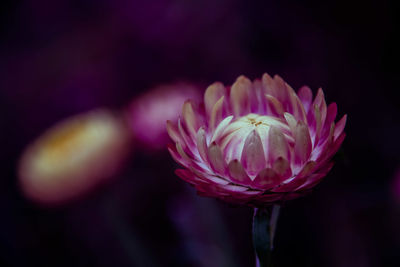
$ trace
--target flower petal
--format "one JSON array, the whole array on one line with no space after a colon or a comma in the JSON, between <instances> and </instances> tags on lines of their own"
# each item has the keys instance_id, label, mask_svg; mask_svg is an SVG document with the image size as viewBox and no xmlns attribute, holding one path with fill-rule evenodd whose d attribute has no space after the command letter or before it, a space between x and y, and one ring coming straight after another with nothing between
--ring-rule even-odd
<instances>
[{"instance_id":1,"label":"flower petal","mask_svg":"<svg viewBox=\"0 0 400 267\"><path fill-rule=\"evenodd\" d=\"M191 100L187 100L184 104L182 109L182 113L185 124L192 137L195 137L198 129L200 127L200 123L198 120L198 116L196 116L196 115L193 108L194 102L193 104Z\"/></svg>"},{"instance_id":2,"label":"flower petal","mask_svg":"<svg viewBox=\"0 0 400 267\"><path fill-rule=\"evenodd\" d=\"M265 99L264 92L262 84L260 80L256 79L253 83L253 93L251 99L251 112L262 114L266 113L265 112L265 104L266 100Z\"/></svg>"},{"instance_id":3,"label":"flower petal","mask_svg":"<svg viewBox=\"0 0 400 267\"><path fill-rule=\"evenodd\" d=\"M280 157L276 159L272 166L272 169L279 175L284 179L285 179L289 178L292 174L291 167L290 169L290 164L287 159L283 158L284 157Z\"/></svg>"},{"instance_id":4,"label":"flower petal","mask_svg":"<svg viewBox=\"0 0 400 267\"><path fill-rule=\"evenodd\" d=\"M320 112L321 116L321 123L323 126L326 118L327 110L327 106L325 101L325 97L322 89L320 87L314 100L313 105L317 106Z\"/></svg>"},{"instance_id":5,"label":"flower petal","mask_svg":"<svg viewBox=\"0 0 400 267\"><path fill-rule=\"evenodd\" d=\"M266 94L271 94L273 90L274 84L274 82L270 75L269 75L266 73L264 73L262 77L262 85L264 88L265 95Z\"/></svg>"},{"instance_id":6,"label":"flower petal","mask_svg":"<svg viewBox=\"0 0 400 267\"><path fill-rule=\"evenodd\" d=\"M298 96L303 104L304 108L306 112L306 114L309 110L312 102L313 95L311 90L308 86L304 86L300 88L298 92Z\"/></svg>"},{"instance_id":7,"label":"flower petal","mask_svg":"<svg viewBox=\"0 0 400 267\"><path fill-rule=\"evenodd\" d=\"M197 133L196 142L198 151L202 160L205 162L208 162L207 152L208 148L207 146L206 135L205 131L203 127L201 127Z\"/></svg>"},{"instance_id":8,"label":"flower petal","mask_svg":"<svg viewBox=\"0 0 400 267\"><path fill-rule=\"evenodd\" d=\"M250 175L256 175L261 169L265 167L266 163L264 153L263 145L260 137L256 130L253 130L247 137L245 141L241 157L241 161L244 167Z\"/></svg>"},{"instance_id":9,"label":"flower petal","mask_svg":"<svg viewBox=\"0 0 400 267\"><path fill-rule=\"evenodd\" d=\"M332 162L325 165L324 170L317 171L319 172L317 173L315 173L307 177L306 182L302 185L294 190L297 190L295 191L302 190L306 190L310 189L319 183L323 177L325 177L329 171L330 171L334 164Z\"/></svg>"},{"instance_id":10,"label":"flower petal","mask_svg":"<svg viewBox=\"0 0 400 267\"><path fill-rule=\"evenodd\" d=\"M245 187L239 185L235 185L229 184L222 187L225 190L230 192L231 193L235 193L239 192L241 193L247 191L248 189L249 188Z\"/></svg>"},{"instance_id":11,"label":"flower petal","mask_svg":"<svg viewBox=\"0 0 400 267\"><path fill-rule=\"evenodd\" d=\"M177 128L171 121L167 120L166 124L166 128L169 135L171 139L175 142L181 142L182 144L183 140L182 137L181 137L178 129Z\"/></svg>"},{"instance_id":12,"label":"flower petal","mask_svg":"<svg viewBox=\"0 0 400 267\"><path fill-rule=\"evenodd\" d=\"M274 82L275 86L274 87L275 91L272 95L278 99L281 103L284 108L285 111L293 112L293 108L289 93L290 89L287 83L278 75L274 75Z\"/></svg>"},{"instance_id":13,"label":"flower petal","mask_svg":"<svg viewBox=\"0 0 400 267\"><path fill-rule=\"evenodd\" d=\"M218 177L213 175L204 175L204 178L216 184L223 185L228 185L229 183L230 182L226 180L221 178L222 177Z\"/></svg>"},{"instance_id":14,"label":"flower petal","mask_svg":"<svg viewBox=\"0 0 400 267\"><path fill-rule=\"evenodd\" d=\"M312 126L310 129L310 134L314 136L313 140L312 138L313 147L316 147L318 144L321 132L322 124L322 117L321 112L316 105L313 105L314 108L315 124L312 124Z\"/></svg>"},{"instance_id":15,"label":"flower petal","mask_svg":"<svg viewBox=\"0 0 400 267\"><path fill-rule=\"evenodd\" d=\"M180 143L176 143L176 147L177 151L182 158L186 161L191 162L192 160L190 158L183 149Z\"/></svg>"},{"instance_id":16,"label":"flower petal","mask_svg":"<svg viewBox=\"0 0 400 267\"><path fill-rule=\"evenodd\" d=\"M272 192L282 192L286 193L294 191L297 188L302 185L306 182L306 179L304 178L297 178L297 177L286 183L283 183L275 188L271 189Z\"/></svg>"},{"instance_id":17,"label":"flower petal","mask_svg":"<svg viewBox=\"0 0 400 267\"><path fill-rule=\"evenodd\" d=\"M209 127L210 127L211 131L214 131L219 123L221 122L223 115L224 96L222 96L215 104L211 111Z\"/></svg>"},{"instance_id":18,"label":"flower petal","mask_svg":"<svg viewBox=\"0 0 400 267\"><path fill-rule=\"evenodd\" d=\"M271 95L265 95L267 102L267 113L268 115L272 115L280 117L283 116L283 115L285 111L283 107L281 102L273 96Z\"/></svg>"},{"instance_id":19,"label":"flower petal","mask_svg":"<svg viewBox=\"0 0 400 267\"><path fill-rule=\"evenodd\" d=\"M298 178L302 178L307 176L311 174L315 168L316 166L316 162L314 161L310 161L308 162L307 162L297 176Z\"/></svg>"},{"instance_id":20,"label":"flower petal","mask_svg":"<svg viewBox=\"0 0 400 267\"><path fill-rule=\"evenodd\" d=\"M233 112L234 115L237 116L244 115L250 112L250 104L248 92L252 89L252 84L250 80L244 76L241 76L237 78L236 82L232 85L230 93L230 101L232 106Z\"/></svg>"},{"instance_id":21,"label":"flower petal","mask_svg":"<svg viewBox=\"0 0 400 267\"><path fill-rule=\"evenodd\" d=\"M281 178L275 171L270 168L266 168L262 170L261 170L251 184L251 187L254 188L264 190L268 190L274 187L275 187L281 183Z\"/></svg>"},{"instance_id":22,"label":"flower petal","mask_svg":"<svg viewBox=\"0 0 400 267\"><path fill-rule=\"evenodd\" d=\"M217 173L221 175L225 175L226 171L226 163L223 157L222 151L221 150L219 146L214 142L213 142L208 149L208 158L210 163L210 167Z\"/></svg>"},{"instance_id":23,"label":"flower petal","mask_svg":"<svg viewBox=\"0 0 400 267\"><path fill-rule=\"evenodd\" d=\"M269 130L268 139L268 143L267 160L270 165L272 165L279 157L286 159L286 160L290 160L290 156L289 147L287 140L284 135L277 127L273 126L271 126Z\"/></svg>"},{"instance_id":24,"label":"flower petal","mask_svg":"<svg viewBox=\"0 0 400 267\"><path fill-rule=\"evenodd\" d=\"M297 121L294 116L289 113L285 112L284 115L285 118L287 122L292 133L295 131L297 125Z\"/></svg>"},{"instance_id":25,"label":"flower petal","mask_svg":"<svg viewBox=\"0 0 400 267\"><path fill-rule=\"evenodd\" d=\"M167 148L174 160L183 166L188 167L190 166L190 161L186 161L188 160L182 158L182 157L178 152L176 148L176 143L175 145L169 144L168 143Z\"/></svg>"},{"instance_id":26,"label":"flower petal","mask_svg":"<svg viewBox=\"0 0 400 267\"><path fill-rule=\"evenodd\" d=\"M189 151L190 149L190 154L191 153L191 149L194 147L194 143L192 139L193 138L190 138L183 127L183 126L181 122L180 117L178 120L178 129L181 137L184 142L181 143L183 149L185 149L185 151ZM189 149L187 148L191 148Z\"/></svg>"},{"instance_id":27,"label":"flower petal","mask_svg":"<svg viewBox=\"0 0 400 267\"><path fill-rule=\"evenodd\" d=\"M250 177L247 174L241 163L236 159L230 162L228 166L229 174L232 182L243 185L250 185L251 181Z\"/></svg>"},{"instance_id":28,"label":"flower petal","mask_svg":"<svg viewBox=\"0 0 400 267\"><path fill-rule=\"evenodd\" d=\"M216 82L212 84L206 89L204 96L204 102L207 115L210 116L214 106L221 97L225 96L226 92L226 90L223 84L219 82Z\"/></svg>"},{"instance_id":29,"label":"flower petal","mask_svg":"<svg viewBox=\"0 0 400 267\"><path fill-rule=\"evenodd\" d=\"M218 140L223 133L226 128L232 120L233 118L233 116L228 116L230 117L227 117L219 123L219 124L215 130L211 139L211 142L215 142L213 141Z\"/></svg>"},{"instance_id":30,"label":"flower petal","mask_svg":"<svg viewBox=\"0 0 400 267\"><path fill-rule=\"evenodd\" d=\"M347 118L347 114L343 116L336 124L335 130L334 133L334 139L337 140L339 136L340 136L343 131L346 124Z\"/></svg>"},{"instance_id":31,"label":"flower petal","mask_svg":"<svg viewBox=\"0 0 400 267\"><path fill-rule=\"evenodd\" d=\"M306 162L311 154L312 146L309 130L307 126L303 122L299 121L296 126L296 130L294 133L295 144L294 149L295 159L294 157L294 162L296 165L300 165Z\"/></svg>"},{"instance_id":32,"label":"flower petal","mask_svg":"<svg viewBox=\"0 0 400 267\"><path fill-rule=\"evenodd\" d=\"M335 118L337 114L337 107L336 103L331 103L328 107L327 112L327 116L321 134L321 141L324 141L328 137L331 126L331 125L334 121Z\"/></svg>"}]
</instances>

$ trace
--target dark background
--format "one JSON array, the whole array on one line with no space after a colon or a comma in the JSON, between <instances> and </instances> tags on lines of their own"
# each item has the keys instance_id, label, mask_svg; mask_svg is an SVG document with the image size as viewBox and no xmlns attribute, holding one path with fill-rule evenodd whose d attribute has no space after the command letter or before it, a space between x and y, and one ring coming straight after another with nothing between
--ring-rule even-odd
<instances>
[{"instance_id":1,"label":"dark background","mask_svg":"<svg viewBox=\"0 0 400 267\"><path fill-rule=\"evenodd\" d=\"M160 83L185 80L207 85L218 80L230 85L241 73L251 78L261 77L262 73L279 74L295 89L307 83L315 93L318 87L323 87L328 102L336 101L340 115L348 114L347 137L331 172L311 195L286 203L282 208L276 238L276 259L280 266L400 266L400 204L393 193L392 186L396 171L400 166L399 100L398 95L399 73L398 10L393 1L297 1L157 0L153 1L103 0L16 1L2 0L0 6L0 141L1 178L0 183L0 266L213 266L218 267L255 266L251 240L252 209L245 207L235 207L215 200L197 197L191 188L172 173L177 166L164 150L156 155L137 150L118 180L79 200L64 206L52 208L41 207L23 197L18 187L16 173L17 161L24 147L47 128L62 118L100 106L122 108L134 97Z\"/></svg>"}]
</instances>

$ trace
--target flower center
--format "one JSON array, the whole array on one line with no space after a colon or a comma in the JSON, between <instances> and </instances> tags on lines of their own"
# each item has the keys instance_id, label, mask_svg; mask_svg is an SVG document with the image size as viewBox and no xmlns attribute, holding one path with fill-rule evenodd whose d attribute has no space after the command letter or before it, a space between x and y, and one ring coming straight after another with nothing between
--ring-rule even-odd
<instances>
[{"instance_id":1,"label":"flower center","mask_svg":"<svg viewBox=\"0 0 400 267\"><path fill-rule=\"evenodd\" d=\"M278 118L270 116L260 115L251 113L244 116L240 117L235 120L225 129L224 133L218 143L219 143L225 155L225 159L229 162L234 159L240 160L246 138L254 129L260 137L264 151L266 152L267 147L269 130L273 126L279 129L286 135L289 131L289 127L285 122ZM291 136L286 136L289 138Z\"/></svg>"}]
</instances>

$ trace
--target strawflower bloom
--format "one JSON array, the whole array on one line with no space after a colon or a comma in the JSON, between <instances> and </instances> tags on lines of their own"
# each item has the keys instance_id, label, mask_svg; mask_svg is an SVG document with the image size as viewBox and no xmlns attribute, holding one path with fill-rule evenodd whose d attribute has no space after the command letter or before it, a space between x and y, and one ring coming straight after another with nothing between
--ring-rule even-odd
<instances>
[{"instance_id":1,"label":"strawflower bloom","mask_svg":"<svg viewBox=\"0 0 400 267\"><path fill-rule=\"evenodd\" d=\"M137 145L145 148L145 151L157 151L165 148L165 147L169 142L169 138L165 126L165 121L169 120L175 122L177 122L181 108L187 98L198 100L202 99L198 87L192 84L180 82L181 83L176 83L160 85L133 100L127 110L127 116L130 128L135 138Z\"/></svg>"},{"instance_id":2,"label":"strawflower bloom","mask_svg":"<svg viewBox=\"0 0 400 267\"><path fill-rule=\"evenodd\" d=\"M37 202L48 205L64 203L82 195L113 176L119 169L129 153L130 136L125 123L115 114L107 110L99 109L65 119L52 127L26 148L21 158L19 166L19 179L23 193L29 198Z\"/></svg>"},{"instance_id":3,"label":"strawflower bloom","mask_svg":"<svg viewBox=\"0 0 400 267\"><path fill-rule=\"evenodd\" d=\"M204 104L199 104L191 100L185 102L182 109L182 115L177 124L167 121L167 130L175 145L170 144L168 148L174 159L185 168L176 170L177 175L194 186L200 195L219 198L229 202L261 207L300 196L319 183L332 167L331 158L338 150L345 137L344 129L346 121L346 115L336 123L337 106L334 102L327 107L322 89L319 89L314 99L311 90L305 86L296 93L279 75L272 78L267 74L263 74L262 79L252 81L241 75L230 88L218 82L209 86L204 95Z\"/></svg>"}]
</instances>

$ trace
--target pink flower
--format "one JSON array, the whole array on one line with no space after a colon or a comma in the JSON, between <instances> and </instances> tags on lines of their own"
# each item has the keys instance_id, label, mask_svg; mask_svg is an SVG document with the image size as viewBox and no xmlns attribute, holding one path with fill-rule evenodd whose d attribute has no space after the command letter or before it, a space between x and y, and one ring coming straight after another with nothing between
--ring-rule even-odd
<instances>
[{"instance_id":1,"label":"pink flower","mask_svg":"<svg viewBox=\"0 0 400 267\"><path fill-rule=\"evenodd\" d=\"M19 164L19 178L22 191L28 198L45 205L61 204L83 195L100 184L112 178L120 168L130 151L130 135L124 122L115 114L107 110L100 109L77 115L58 123L48 130L24 151Z\"/></svg>"},{"instance_id":2,"label":"pink flower","mask_svg":"<svg viewBox=\"0 0 400 267\"><path fill-rule=\"evenodd\" d=\"M139 145L152 150L159 150L165 148L169 141L168 135L164 125L167 120L177 122L179 113L184 102L189 98L197 100L200 100L201 95L198 89L193 85L182 83L176 83L178 84L161 85L139 97L133 101L128 109L127 114L128 121L135 138Z\"/></svg>"},{"instance_id":3,"label":"pink flower","mask_svg":"<svg viewBox=\"0 0 400 267\"><path fill-rule=\"evenodd\" d=\"M298 197L316 185L326 175L333 165L331 158L338 150L345 137L344 129L346 121L346 115L335 124L334 120L337 114L337 107L334 102L327 107L323 92L320 88L314 99L311 90L306 86L301 88L296 95L294 90L278 76L271 78L268 74L264 74L261 80L257 79L253 82L241 75L231 87L226 87L218 81L208 87L204 96L204 104L198 104L190 99L183 104L182 117L176 125L167 121L167 130L175 145L170 144L168 148L173 158L185 168L176 170L177 175L194 186L200 195L215 197L231 202L256 206L261 206Z\"/></svg>"}]
</instances>

